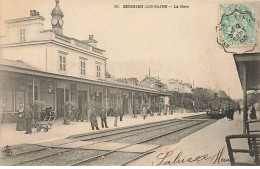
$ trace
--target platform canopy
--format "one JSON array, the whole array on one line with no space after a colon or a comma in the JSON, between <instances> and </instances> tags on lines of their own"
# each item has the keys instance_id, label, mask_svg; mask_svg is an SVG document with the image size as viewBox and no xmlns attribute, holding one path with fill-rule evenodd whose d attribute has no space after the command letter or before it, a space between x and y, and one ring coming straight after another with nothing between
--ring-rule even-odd
<instances>
[{"instance_id":1,"label":"platform canopy","mask_svg":"<svg viewBox=\"0 0 260 169\"><path fill-rule=\"evenodd\" d=\"M247 53L243 54L233 54L237 70L243 90L243 133L246 133L246 122L248 119L248 112L247 95L247 91L250 90L260 90L260 53Z\"/></svg>"},{"instance_id":2,"label":"platform canopy","mask_svg":"<svg viewBox=\"0 0 260 169\"><path fill-rule=\"evenodd\" d=\"M237 70L240 80L243 90L260 90L260 53L247 53L243 54L233 54L236 65ZM245 85L243 85L244 77L246 77L246 87L245 89ZM246 75L243 74L246 73Z\"/></svg>"}]
</instances>

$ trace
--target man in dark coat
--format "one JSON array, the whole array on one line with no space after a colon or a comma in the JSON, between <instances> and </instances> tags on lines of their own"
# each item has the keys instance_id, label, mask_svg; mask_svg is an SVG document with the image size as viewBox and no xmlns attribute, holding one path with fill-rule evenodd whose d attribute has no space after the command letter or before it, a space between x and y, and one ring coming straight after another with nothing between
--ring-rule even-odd
<instances>
[{"instance_id":1,"label":"man in dark coat","mask_svg":"<svg viewBox=\"0 0 260 169\"><path fill-rule=\"evenodd\" d=\"M118 127L117 126L117 122L119 114L119 111L117 105L114 110L114 115L115 117L114 126Z\"/></svg>"},{"instance_id":2,"label":"man in dark coat","mask_svg":"<svg viewBox=\"0 0 260 169\"><path fill-rule=\"evenodd\" d=\"M256 111L254 105L252 105L251 113L250 114L250 118L253 119L257 119L256 115Z\"/></svg>"},{"instance_id":3,"label":"man in dark coat","mask_svg":"<svg viewBox=\"0 0 260 169\"><path fill-rule=\"evenodd\" d=\"M90 120L92 129L93 131L96 126L96 130L99 130L97 121L97 117L96 112L94 106L90 112Z\"/></svg>"},{"instance_id":4,"label":"man in dark coat","mask_svg":"<svg viewBox=\"0 0 260 169\"><path fill-rule=\"evenodd\" d=\"M32 134L32 120L34 123L34 113L28 104L27 106L26 104L24 111L24 115L23 115L25 119L25 126L26 130L25 134Z\"/></svg>"},{"instance_id":5,"label":"man in dark coat","mask_svg":"<svg viewBox=\"0 0 260 169\"><path fill-rule=\"evenodd\" d=\"M105 125L106 128L108 128L106 119L107 119L105 110L106 109L102 108L100 116L101 118L101 124L103 129Z\"/></svg>"},{"instance_id":6,"label":"man in dark coat","mask_svg":"<svg viewBox=\"0 0 260 169\"><path fill-rule=\"evenodd\" d=\"M230 106L229 111L229 116L230 120L234 120L234 110L232 106Z\"/></svg>"},{"instance_id":7,"label":"man in dark coat","mask_svg":"<svg viewBox=\"0 0 260 169\"><path fill-rule=\"evenodd\" d=\"M124 108L120 107L122 108L119 109L120 121L122 121L124 113Z\"/></svg>"}]
</instances>

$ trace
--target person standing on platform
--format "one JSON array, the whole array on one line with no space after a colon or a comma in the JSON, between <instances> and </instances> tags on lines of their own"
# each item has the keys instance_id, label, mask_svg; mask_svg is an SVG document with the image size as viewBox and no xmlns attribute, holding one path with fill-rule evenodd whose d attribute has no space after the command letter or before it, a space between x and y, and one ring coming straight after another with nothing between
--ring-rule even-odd
<instances>
[{"instance_id":1,"label":"person standing on platform","mask_svg":"<svg viewBox=\"0 0 260 169\"><path fill-rule=\"evenodd\" d=\"M23 115L24 113L24 106L21 102L19 105L18 112L18 119L16 127L17 132L18 131L25 131L25 120Z\"/></svg>"},{"instance_id":2,"label":"person standing on platform","mask_svg":"<svg viewBox=\"0 0 260 169\"><path fill-rule=\"evenodd\" d=\"M147 115L147 110L146 106L144 106L141 113L142 113L143 120L144 119L145 119Z\"/></svg>"},{"instance_id":3,"label":"person standing on platform","mask_svg":"<svg viewBox=\"0 0 260 169\"><path fill-rule=\"evenodd\" d=\"M256 112L254 105L252 105L251 113L250 114L250 118L253 119L257 119Z\"/></svg>"},{"instance_id":4,"label":"person standing on platform","mask_svg":"<svg viewBox=\"0 0 260 169\"><path fill-rule=\"evenodd\" d=\"M246 106L245 109L245 116L244 114L245 121L248 121L248 113L249 107Z\"/></svg>"},{"instance_id":5,"label":"person standing on platform","mask_svg":"<svg viewBox=\"0 0 260 169\"><path fill-rule=\"evenodd\" d=\"M234 120L234 110L232 106L232 104L229 109L229 118L230 120Z\"/></svg>"},{"instance_id":6,"label":"person standing on platform","mask_svg":"<svg viewBox=\"0 0 260 169\"><path fill-rule=\"evenodd\" d=\"M26 130L25 134L30 134L31 136L32 132L32 122L34 122L34 113L29 105L26 105L24 111L23 115L25 119L25 124Z\"/></svg>"},{"instance_id":7,"label":"person standing on platform","mask_svg":"<svg viewBox=\"0 0 260 169\"><path fill-rule=\"evenodd\" d=\"M107 120L106 113L104 108L102 108L100 116L101 118L101 124L103 129L105 125L105 128L108 128L107 124Z\"/></svg>"},{"instance_id":8,"label":"person standing on platform","mask_svg":"<svg viewBox=\"0 0 260 169\"><path fill-rule=\"evenodd\" d=\"M241 114L241 109L239 104L238 107L239 114Z\"/></svg>"},{"instance_id":9,"label":"person standing on platform","mask_svg":"<svg viewBox=\"0 0 260 169\"><path fill-rule=\"evenodd\" d=\"M119 109L120 121L122 121L124 113L124 108L122 107Z\"/></svg>"},{"instance_id":10,"label":"person standing on platform","mask_svg":"<svg viewBox=\"0 0 260 169\"><path fill-rule=\"evenodd\" d=\"M119 111L117 105L114 110L114 114L115 118L114 122L114 126L118 127L117 124L118 117L119 115Z\"/></svg>"},{"instance_id":11,"label":"person standing on platform","mask_svg":"<svg viewBox=\"0 0 260 169\"><path fill-rule=\"evenodd\" d=\"M95 108L93 107L91 111L90 112L90 120L92 129L93 131L96 126L96 130L99 130L97 120L97 116Z\"/></svg>"}]
</instances>

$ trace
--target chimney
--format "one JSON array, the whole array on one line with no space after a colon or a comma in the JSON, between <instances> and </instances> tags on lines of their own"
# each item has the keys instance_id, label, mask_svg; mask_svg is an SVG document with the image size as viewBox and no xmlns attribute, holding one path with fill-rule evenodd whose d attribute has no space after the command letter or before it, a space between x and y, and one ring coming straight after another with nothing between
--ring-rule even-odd
<instances>
[{"instance_id":1,"label":"chimney","mask_svg":"<svg viewBox=\"0 0 260 169\"><path fill-rule=\"evenodd\" d=\"M149 78L151 76L150 73L150 67L149 70Z\"/></svg>"},{"instance_id":2,"label":"chimney","mask_svg":"<svg viewBox=\"0 0 260 169\"><path fill-rule=\"evenodd\" d=\"M40 15L39 12L38 12L35 10L30 10L30 16L39 16Z\"/></svg>"},{"instance_id":3,"label":"chimney","mask_svg":"<svg viewBox=\"0 0 260 169\"><path fill-rule=\"evenodd\" d=\"M93 35L89 35L89 40L93 40Z\"/></svg>"}]
</instances>

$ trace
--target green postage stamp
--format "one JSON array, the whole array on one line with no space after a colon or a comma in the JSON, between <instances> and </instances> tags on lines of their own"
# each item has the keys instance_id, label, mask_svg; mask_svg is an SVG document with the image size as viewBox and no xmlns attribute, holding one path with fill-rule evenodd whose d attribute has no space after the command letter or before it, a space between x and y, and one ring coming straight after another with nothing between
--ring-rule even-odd
<instances>
[{"instance_id":1,"label":"green postage stamp","mask_svg":"<svg viewBox=\"0 0 260 169\"><path fill-rule=\"evenodd\" d=\"M221 4L219 7L219 12L220 16L219 20L219 24L217 27L217 40L218 44L222 46L226 52L231 53L243 53L252 51L256 47L257 39L257 22L255 18L255 4L253 3L247 3L245 4Z\"/></svg>"}]
</instances>

